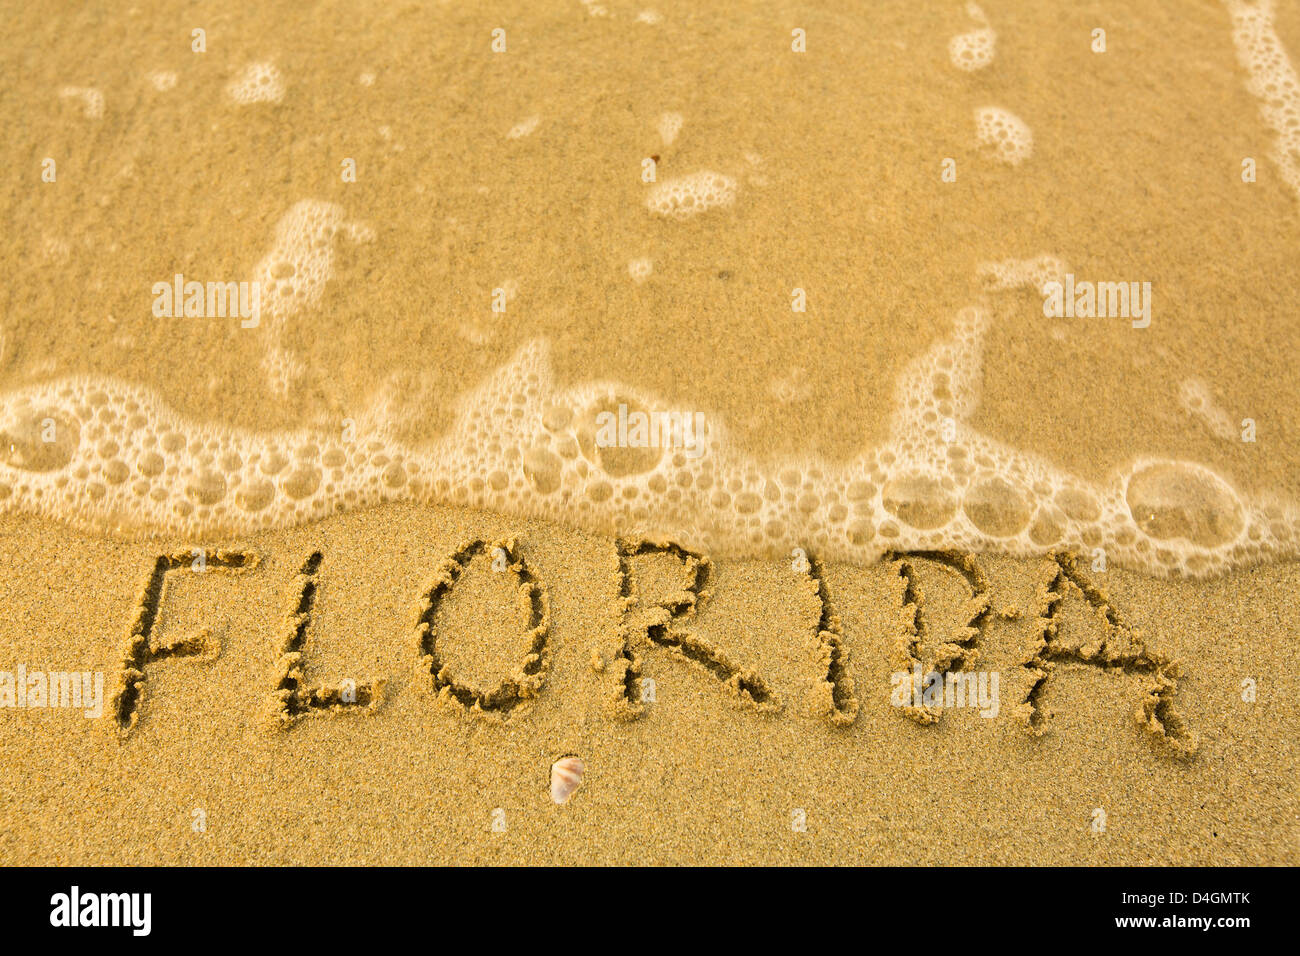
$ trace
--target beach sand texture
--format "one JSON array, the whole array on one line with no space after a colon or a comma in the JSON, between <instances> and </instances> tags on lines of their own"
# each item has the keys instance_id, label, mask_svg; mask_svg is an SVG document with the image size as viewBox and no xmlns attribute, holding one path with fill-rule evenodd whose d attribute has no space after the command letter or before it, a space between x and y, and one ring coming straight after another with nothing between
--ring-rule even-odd
<instances>
[{"instance_id":1,"label":"beach sand texture","mask_svg":"<svg viewBox=\"0 0 1300 956\"><path fill-rule=\"evenodd\" d=\"M5 4L0 261L0 812L0 850L9 863L1299 863L1296 560L1300 539L1300 271L1300 7L1285 2L779 3L298 4L276 1L181 12L164 3ZM102 717L32 702L26 677L54 672L103 674ZM897 698L930 671L985 680L971 707Z\"/></svg>"}]
</instances>

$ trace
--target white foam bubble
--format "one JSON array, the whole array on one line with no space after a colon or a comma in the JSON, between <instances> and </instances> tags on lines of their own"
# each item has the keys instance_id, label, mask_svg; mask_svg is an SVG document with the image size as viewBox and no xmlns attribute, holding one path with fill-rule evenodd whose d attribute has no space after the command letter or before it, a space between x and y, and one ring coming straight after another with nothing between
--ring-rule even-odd
<instances>
[{"instance_id":1,"label":"white foam bubble","mask_svg":"<svg viewBox=\"0 0 1300 956\"><path fill-rule=\"evenodd\" d=\"M522 120L516 124L507 132L506 137L509 139L520 139L530 135L540 126L541 118L539 115L532 115Z\"/></svg>"},{"instance_id":2,"label":"white foam bubble","mask_svg":"<svg viewBox=\"0 0 1300 956\"><path fill-rule=\"evenodd\" d=\"M649 191L646 201L647 208L654 214L681 220L689 219L711 209L729 206L735 201L738 189L738 183L729 176L709 170L702 170L697 172L667 179L657 183Z\"/></svg>"},{"instance_id":3,"label":"white foam bubble","mask_svg":"<svg viewBox=\"0 0 1300 956\"><path fill-rule=\"evenodd\" d=\"M75 86L65 86L59 91L60 98L77 100L81 103L84 116L89 119L99 120L104 117L105 102L103 94L98 88Z\"/></svg>"},{"instance_id":4,"label":"white foam bubble","mask_svg":"<svg viewBox=\"0 0 1300 956\"><path fill-rule=\"evenodd\" d=\"M0 511L22 510L124 534L165 532L195 536L236 533L312 520L340 509L393 500L427 501L544 517L604 532L668 534L688 545L736 555L788 553L791 547L812 547L829 560L872 561L887 551L960 548L1029 556L1054 548L1103 549L1108 561L1161 575L1207 575L1256 560L1296 556L1300 513L1292 504L1247 500L1223 477L1199 462L1140 457L1101 482L1090 482L981 433L969 423L979 404L984 338L995 310L984 300L957 313L952 333L907 364L897 379L887 441L848 461L752 458L736 451L717 416L669 405L634 387L610 381L560 387L553 378L546 342L534 340L457 403L455 423L443 439L413 447L392 437L393 408L383 402L357 417L356 439L345 444L331 431L250 432L186 420L145 389L104 379L73 378L0 395ZM607 445L597 439L600 414L618 409L680 421L703 414L694 442ZM982 265L999 290L1037 281L1054 256Z\"/></svg>"},{"instance_id":5,"label":"white foam bubble","mask_svg":"<svg viewBox=\"0 0 1300 956\"><path fill-rule=\"evenodd\" d=\"M1065 262L1057 257L1049 254L1043 254L1030 259L1008 259L993 263L983 263L977 269L977 274L989 291L1002 291L1026 287L1040 293L1047 282L1062 281L1069 270Z\"/></svg>"},{"instance_id":6,"label":"white foam bubble","mask_svg":"<svg viewBox=\"0 0 1300 956\"><path fill-rule=\"evenodd\" d=\"M264 362L270 386L275 393L285 395L306 367L280 346L286 323L303 311L315 306L323 294L326 283L333 277L335 266L335 239L341 237L356 242L371 242L374 238L374 228L363 222L346 220L342 206L318 200L303 200L294 204L277 224L272 246L254 268L252 279L260 288L259 322L265 326L268 346Z\"/></svg>"},{"instance_id":7,"label":"white foam bubble","mask_svg":"<svg viewBox=\"0 0 1300 956\"><path fill-rule=\"evenodd\" d=\"M156 70L150 72L146 77L155 90L163 92L173 89L177 85L178 77L176 73L171 71L167 71Z\"/></svg>"},{"instance_id":8,"label":"white foam bubble","mask_svg":"<svg viewBox=\"0 0 1300 956\"><path fill-rule=\"evenodd\" d=\"M658 132L664 145L669 146L675 141L683 126L684 120L680 113L666 112L660 116L657 125Z\"/></svg>"},{"instance_id":9,"label":"white foam bubble","mask_svg":"<svg viewBox=\"0 0 1300 956\"><path fill-rule=\"evenodd\" d=\"M630 261L628 265L628 272L633 281L638 284L642 284L650 277L653 272L653 262L647 257L640 257Z\"/></svg>"},{"instance_id":10,"label":"white foam bubble","mask_svg":"<svg viewBox=\"0 0 1300 956\"><path fill-rule=\"evenodd\" d=\"M1193 378L1180 383L1179 398L1181 407L1190 415L1199 420L1215 436L1226 441L1237 441L1239 437L1236 427L1226 411L1217 405L1207 383L1199 379Z\"/></svg>"},{"instance_id":11,"label":"white foam bubble","mask_svg":"<svg viewBox=\"0 0 1300 956\"><path fill-rule=\"evenodd\" d=\"M1239 61L1248 71L1247 87L1260 101L1260 111L1265 121L1278 135L1270 155L1284 181L1300 200L1300 83L1295 68L1277 35L1274 24L1275 6L1273 0L1222 0L1233 23L1233 41Z\"/></svg>"},{"instance_id":12,"label":"white foam bubble","mask_svg":"<svg viewBox=\"0 0 1300 956\"><path fill-rule=\"evenodd\" d=\"M977 29L951 37L948 48L950 61L957 68L971 73L989 66L994 61L996 45L996 35L981 7L973 1L966 5L967 15L981 25Z\"/></svg>"},{"instance_id":13,"label":"white foam bubble","mask_svg":"<svg viewBox=\"0 0 1300 956\"><path fill-rule=\"evenodd\" d=\"M282 101L285 93L285 84L279 69L270 61L248 63L227 86L225 91L228 98L235 103L243 105L255 103L277 103Z\"/></svg>"},{"instance_id":14,"label":"white foam bubble","mask_svg":"<svg viewBox=\"0 0 1300 956\"><path fill-rule=\"evenodd\" d=\"M1032 154L1033 142L1032 132L1022 120L1007 110L997 106L986 106L975 110L975 123L978 143L1003 162L1010 165L1019 165Z\"/></svg>"}]
</instances>

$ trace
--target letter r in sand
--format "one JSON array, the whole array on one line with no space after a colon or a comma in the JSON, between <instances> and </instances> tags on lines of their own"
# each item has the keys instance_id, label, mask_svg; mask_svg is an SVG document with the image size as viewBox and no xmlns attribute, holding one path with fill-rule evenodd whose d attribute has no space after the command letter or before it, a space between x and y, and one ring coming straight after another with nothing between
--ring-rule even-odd
<instances>
[{"instance_id":1,"label":"letter r in sand","mask_svg":"<svg viewBox=\"0 0 1300 956\"><path fill-rule=\"evenodd\" d=\"M616 658L611 695L617 717L634 719L644 714L647 708L640 691L642 661L636 647L663 648L714 676L730 692L765 709L778 706L773 693L756 673L745 671L689 629L701 605L707 600L712 566L710 559L669 541L639 540L617 541L621 608L620 621L620 650Z\"/></svg>"}]
</instances>

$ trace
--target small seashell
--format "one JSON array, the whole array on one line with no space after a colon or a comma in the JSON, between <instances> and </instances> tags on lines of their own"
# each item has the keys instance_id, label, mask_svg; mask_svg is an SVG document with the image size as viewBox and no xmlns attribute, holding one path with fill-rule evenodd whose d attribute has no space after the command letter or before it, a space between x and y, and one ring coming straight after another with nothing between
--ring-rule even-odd
<instances>
[{"instance_id":1,"label":"small seashell","mask_svg":"<svg viewBox=\"0 0 1300 956\"><path fill-rule=\"evenodd\" d=\"M580 786L585 767L582 760L575 756L566 756L556 761L551 768L551 776L550 791L553 801L557 804L565 804Z\"/></svg>"}]
</instances>

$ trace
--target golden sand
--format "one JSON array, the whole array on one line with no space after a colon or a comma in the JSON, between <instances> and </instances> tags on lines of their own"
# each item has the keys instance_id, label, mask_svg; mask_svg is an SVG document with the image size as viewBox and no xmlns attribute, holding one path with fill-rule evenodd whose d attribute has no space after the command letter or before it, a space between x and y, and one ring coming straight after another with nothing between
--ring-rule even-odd
<instances>
[{"instance_id":1,"label":"golden sand","mask_svg":"<svg viewBox=\"0 0 1300 956\"><path fill-rule=\"evenodd\" d=\"M1300 731L1293 699L1299 632L1289 597L1299 585L1294 566L1257 569L1207 583L1158 582L1115 569L1102 574L1109 602L1152 653L1183 663L1170 709L1198 746L1190 758L1136 718L1153 683L1138 670L1061 660L1036 698L1045 725L1033 729L1019 707L1029 693L1054 561L979 558L991 612L971 643L974 667L1002 673L997 716L957 707L927 725L891 704L891 678L916 640L898 564L823 568L824 591L841 626L846 657L840 674L857 706L852 721L836 721L818 705L827 670L817 633L824 607L808 576L783 563L716 562L704 602L681 628L693 643L760 681L770 697L761 706L711 668L637 630L654 602L674 603L683 590L682 562L668 555L633 560L634 606L626 610L615 542L520 519L400 506L229 544L262 559L249 573L171 571L153 641L164 647L207 627L221 654L149 660L135 726L123 735L112 713L93 721L72 710L6 710L0 740L8 767L0 788L0 846L7 860L26 863L546 862L1282 864L1297 862L1296 780ZM27 520L4 519L0 590L6 610L4 654L45 670L102 670L113 684L158 547L110 543ZM529 695L486 711L433 691L415 636L426 590L465 542L510 537L545 591L550 613L543 678ZM435 617L439 652L458 684L482 692L509 682L533 647L512 583L483 554L472 560ZM303 688L384 683L380 703L313 707L291 721L276 719L285 627L305 556L323 555L302 653ZM909 568L931 638L959 636L973 591L962 576L930 559L912 558ZM1068 590L1056 618L1062 646L1108 640L1104 621L1079 590ZM551 763L570 753L586 764L580 789L561 807L549 797ZM624 641L654 685L653 702L623 696ZM1258 686L1253 701L1242 700L1246 680Z\"/></svg>"},{"instance_id":2,"label":"golden sand","mask_svg":"<svg viewBox=\"0 0 1300 956\"><path fill-rule=\"evenodd\" d=\"M310 5L277 0L193 10L143 3L4 4L0 212L0 857L11 863L745 863L1294 864L1300 861L1298 777L1300 336L1294 319L1300 227L1293 104L1300 7L1243 0L826 4L630 2ZM712 438L699 467L661 449L599 447L590 418L631 395L634 408L706 414ZM1085 281L1150 283L1148 328L1119 317L1045 317L1042 283L1068 271ZM258 319L160 315L156 289L180 273L193 282L264 282L270 296ZM103 716L20 702L19 669L104 675ZM895 674L998 675L990 707L897 702ZM1032 149L980 142L987 118L1032 135ZM1263 94L1248 53L1269 47L1285 81ZM952 39L973 32L971 61L950 54Z\"/></svg>"}]
</instances>

